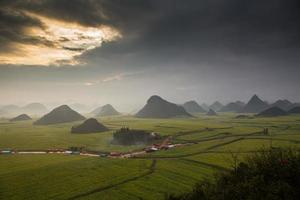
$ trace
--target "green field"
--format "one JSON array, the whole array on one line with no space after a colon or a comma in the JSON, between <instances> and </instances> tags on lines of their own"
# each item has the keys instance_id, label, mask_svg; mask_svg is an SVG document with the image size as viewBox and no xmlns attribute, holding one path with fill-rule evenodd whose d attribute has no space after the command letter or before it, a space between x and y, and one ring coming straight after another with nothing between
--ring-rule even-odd
<instances>
[{"instance_id":1,"label":"green field","mask_svg":"<svg viewBox=\"0 0 300 200\"><path fill-rule=\"evenodd\" d=\"M4 120L0 121L0 149L34 149L67 148L73 146L83 146L90 150L108 152L113 151L126 152L144 148L144 146L120 146L111 144L113 130L124 126L158 132L165 136L172 136L173 143L191 143L191 145L184 146L143 155L133 159L92 158L74 155L0 155L0 199L110 199L163 199L168 194L177 194L189 191L196 182L204 178L212 178L215 172L229 169L233 163L233 157L237 156L238 160L242 160L245 156L262 148L277 147L300 147L300 115L269 118L235 119L233 114L222 114L216 117L209 117L201 115L193 119L139 119L127 116L98 119L112 130L104 133L87 134L83 135L70 133L70 127L76 123L46 126L33 126L32 121L26 122L10 123ZM269 128L271 136L262 135L263 128Z\"/></svg>"}]
</instances>

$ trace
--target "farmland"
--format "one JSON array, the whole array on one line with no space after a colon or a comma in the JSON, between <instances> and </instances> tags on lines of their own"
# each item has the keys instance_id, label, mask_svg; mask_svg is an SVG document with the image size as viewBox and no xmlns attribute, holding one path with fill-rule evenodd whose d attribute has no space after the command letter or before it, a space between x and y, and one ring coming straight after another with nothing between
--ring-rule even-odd
<instances>
[{"instance_id":1,"label":"farmland","mask_svg":"<svg viewBox=\"0 0 300 200\"><path fill-rule=\"evenodd\" d=\"M289 147L300 148L300 115L268 118L235 119L235 114L229 113L211 117L200 115L192 119L139 119L128 116L98 118L101 122L112 130L103 133L81 134L70 134L70 127L79 122L45 126L32 126L33 121L25 122L10 123L3 119L0 123L0 149L11 149L28 150L37 149L68 148L72 146L82 146L91 151L112 152L110 151L127 152L143 149L143 145L124 146L111 144L113 130L126 126L135 129L141 129L156 132L162 135L171 137L173 143L182 144L190 144L174 148L141 155L135 158L126 159L116 158L85 157L76 155L0 155L0 199L147 199L163 199L168 194L178 194L188 191L200 180L206 178L212 178L214 173L228 169L232 166L234 157L241 161L247 155L264 148ZM263 135L262 130L267 127L271 135Z\"/></svg>"}]
</instances>

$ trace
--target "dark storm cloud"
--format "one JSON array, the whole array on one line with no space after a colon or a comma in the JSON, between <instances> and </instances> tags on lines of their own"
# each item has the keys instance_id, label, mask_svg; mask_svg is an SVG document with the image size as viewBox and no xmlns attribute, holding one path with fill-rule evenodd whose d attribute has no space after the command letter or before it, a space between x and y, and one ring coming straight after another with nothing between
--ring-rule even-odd
<instances>
[{"instance_id":1,"label":"dark storm cloud","mask_svg":"<svg viewBox=\"0 0 300 200\"><path fill-rule=\"evenodd\" d=\"M125 29L125 27L130 28L134 23L138 29L138 26L144 26L141 22L147 18L151 18L155 16L153 12L155 8L154 5L154 1L126 0L71 0L34 0L36 1L28 0L18 0L13 3L9 4L15 8L29 11L33 12L49 17L65 21L72 22L76 22L88 26L109 25L114 26Z\"/></svg>"},{"instance_id":2,"label":"dark storm cloud","mask_svg":"<svg viewBox=\"0 0 300 200\"><path fill-rule=\"evenodd\" d=\"M13 5L17 8L24 9L50 17L51 17L65 21L76 22L87 25L97 25L102 24L107 20L104 20L105 17L102 10L100 2L93 1L89 0L83 1L85 0L71 0L73 1L65 0L44 0L30 1L24 0L26 1L20 1L16 4Z\"/></svg>"},{"instance_id":3,"label":"dark storm cloud","mask_svg":"<svg viewBox=\"0 0 300 200\"><path fill-rule=\"evenodd\" d=\"M141 27L135 27L137 32L140 31L136 37L130 37L130 33L134 34L134 31L125 27L121 27L124 34L124 38L116 43L107 45L99 49L99 54L104 56L112 56L133 53L137 54L135 58L158 62L170 59L184 59L197 62L202 58L216 60L217 55L226 57L228 52L238 55L259 55L271 50L291 48L299 48L300 19L300 15L298 11L300 7L299 2L295 0L285 1L281 0L267 1L255 0L251 1L231 0L226 1L216 0L204 0L200 1L159 1L152 1L153 5L150 14L158 14L158 18L145 18L149 21L139 22ZM136 19L127 18L126 24L129 24ZM148 26L143 26L146 22Z\"/></svg>"},{"instance_id":4,"label":"dark storm cloud","mask_svg":"<svg viewBox=\"0 0 300 200\"><path fill-rule=\"evenodd\" d=\"M12 42L29 43L35 43L40 42L39 38L35 38L28 36L24 33L24 29L27 27L31 27L35 26L42 27L42 24L37 20L31 17L24 14L23 12L19 11L12 10L8 8L0 8L0 38L1 46L0 51L7 51L9 47L8 44Z\"/></svg>"},{"instance_id":5,"label":"dark storm cloud","mask_svg":"<svg viewBox=\"0 0 300 200\"><path fill-rule=\"evenodd\" d=\"M128 0L35 0L18 0L14 1L1 1L0 3L10 9L18 9L22 11L29 11L60 20L79 23L87 26L110 25L120 30L124 39L115 45L121 45L117 48L108 45L107 49L101 49L101 54L122 53L128 54L128 51L149 53L159 57L167 53L175 54L179 53L193 58L195 51L210 53L228 50L239 53L246 53L269 48L299 47L299 26L300 16L299 12L300 4L297 0L278 0L268 1L256 0L250 1L242 0L204 0L200 1L196 0L185 1L173 0L160 1L156 0L150 1ZM31 40L22 36L22 28L31 25L39 25L37 21L25 15L21 12L9 14L4 7L2 19L1 36L11 40ZM16 27L17 30L11 30L7 27Z\"/></svg>"},{"instance_id":6,"label":"dark storm cloud","mask_svg":"<svg viewBox=\"0 0 300 200\"><path fill-rule=\"evenodd\" d=\"M118 31L125 31L127 36L127 30L131 30L136 31L147 25L147 18L157 17L152 11L152 3L148 1L130 0L132 1L86 0L17 0L13 1L3 0L0 3L1 8L0 13L1 20L0 25L0 39L2 43L1 51L11 52L14 43L25 43L32 44L45 43L45 45L56 45L37 36L33 37L26 34L25 29L29 27L38 26L42 28L44 24L37 18L35 16L31 16L30 13L36 14L64 22L70 22L77 23L84 26L91 27L98 27L101 25L105 25L117 28ZM69 38L61 38L61 40L67 41ZM85 39L87 38L83 35L81 39Z\"/></svg>"},{"instance_id":7,"label":"dark storm cloud","mask_svg":"<svg viewBox=\"0 0 300 200\"><path fill-rule=\"evenodd\" d=\"M75 48L67 47L63 47L64 49L72 51L82 51L85 49L81 48Z\"/></svg>"}]
</instances>

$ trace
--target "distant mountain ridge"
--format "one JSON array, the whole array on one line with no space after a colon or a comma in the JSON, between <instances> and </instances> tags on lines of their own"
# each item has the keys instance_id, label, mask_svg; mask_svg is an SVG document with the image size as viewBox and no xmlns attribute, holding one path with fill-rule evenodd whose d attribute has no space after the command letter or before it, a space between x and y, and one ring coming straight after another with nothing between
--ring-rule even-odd
<instances>
[{"instance_id":1,"label":"distant mountain ridge","mask_svg":"<svg viewBox=\"0 0 300 200\"><path fill-rule=\"evenodd\" d=\"M25 113L33 115L42 115L47 113L48 111L48 110L43 104L39 103L31 103L22 107L15 105L10 105L2 106L0 110L3 114L12 115L16 115L20 114Z\"/></svg>"},{"instance_id":2,"label":"distant mountain ridge","mask_svg":"<svg viewBox=\"0 0 300 200\"><path fill-rule=\"evenodd\" d=\"M26 114L22 114L18 116L9 120L9 121L13 122L20 121L25 121L33 119Z\"/></svg>"},{"instance_id":3,"label":"distant mountain ridge","mask_svg":"<svg viewBox=\"0 0 300 200\"><path fill-rule=\"evenodd\" d=\"M120 115L120 114L112 105L108 104L107 104L103 106L102 106L100 110L96 115L98 117L109 116Z\"/></svg>"},{"instance_id":4,"label":"distant mountain ridge","mask_svg":"<svg viewBox=\"0 0 300 200\"><path fill-rule=\"evenodd\" d=\"M23 111L23 112L32 114L37 115L39 115L44 114L48 112L48 110L43 104L39 103L30 103L20 109Z\"/></svg>"},{"instance_id":5,"label":"distant mountain ridge","mask_svg":"<svg viewBox=\"0 0 300 200\"><path fill-rule=\"evenodd\" d=\"M215 111L218 111L222 109L223 105L218 101L214 102L211 106L210 104L209 108Z\"/></svg>"},{"instance_id":6,"label":"distant mountain ridge","mask_svg":"<svg viewBox=\"0 0 300 200\"><path fill-rule=\"evenodd\" d=\"M145 106L135 115L136 117L145 118L163 118L182 117L194 117L186 111L183 107L167 101L156 95L154 95L149 98Z\"/></svg>"},{"instance_id":7,"label":"distant mountain ridge","mask_svg":"<svg viewBox=\"0 0 300 200\"><path fill-rule=\"evenodd\" d=\"M15 113L19 111L20 109L20 107L15 105L5 105L1 107L1 111L7 113Z\"/></svg>"},{"instance_id":8,"label":"distant mountain ridge","mask_svg":"<svg viewBox=\"0 0 300 200\"><path fill-rule=\"evenodd\" d=\"M209 107L206 103L202 103L201 106L205 111L209 111Z\"/></svg>"},{"instance_id":9,"label":"distant mountain ridge","mask_svg":"<svg viewBox=\"0 0 300 200\"><path fill-rule=\"evenodd\" d=\"M266 102L262 101L257 95L254 95L248 102L241 110L240 112L243 113L258 113L268 108L269 106Z\"/></svg>"},{"instance_id":10,"label":"distant mountain ridge","mask_svg":"<svg viewBox=\"0 0 300 200\"><path fill-rule=\"evenodd\" d=\"M299 107L295 107L289 110L288 113L291 114L300 114L300 105Z\"/></svg>"},{"instance_id":11,"label":"distant mountain ridge","mask_svg":"<svg viewBox=\"0 0 300 200\"><path fill-rule=\"evenodd\" d=\"M101 110L103 106L100 106L96 108L90 112L90 114L97 115Z\"/></svg>"},{"instance_id":12,"label":"distant mountain ridge","mask_svg":"<svg viewBox=\"0 0 300 200\"><path fill-rule=\"evenodd\" d=\"M286 111L290 109L293 105L294 104L289 101L285 99L283 100L278 100L269 106L273 107L277 107L282 109Z\"/></svg>"},{"instance_id":13,"label":"distant mountain ridge","mask_svg":"<svg viewBox=\"0 0 300 200\"><path fill-rule=\"evenodd\" d=\"M185 102L183 105L184 108L187 112L192 113L204 113L207 111L205 110L195 101L187 101L189 102Z\"/></svg>"},{"instance_id":14,"label":"distant mountain ridge","mask_svg":"<svg viewBox=\"0 0 300 200\"><path fill-rule=\"evenodd\" d=\"M269 108L273 107L277 107L285 111L288 111L296 107L300 107L300 103L295 103L283 98L269 104L261 99L257 95L253 95L250 100L246 104L240 101L234 101L224 105L218 101L215 102L209 106L204 103L200 105L195 101L192 100L184 103L183 105L178 105L183 107L188 114L195 113L203 113L207 112L211 107L214 111L221 112L227 112L250 113L259 113ZM44 105L40 103L30 103L24 106L13 105L13 104L0 106L0 117L7 118L11 118L19 115L25 113L33 117L45 115L48 111L48 108ZM117 115L120 114L118 111L109 104L99 107L95 109L89 113L96 117ZM74 103L69 107L77 111L82 111L88 113L91 107L87 105L76 103ZM134 113L137 113L137 108Z\"/></svg>"},{"instance_id":15,"label":"distant mountain ridge","mask_svg":"<svg viewBox=\"0 0 300 200\"><path fill-rule=\"evenodd\" d=\"M263 111L256 115L256 116L261 117L274 117L287 115L288 113L282 109L277 107L272 107L270 108L269 108Z\"/></svg>"},{"instance_id":16,"label":"distant mountain ridge","mask_svg":"<svg viewBox=\"0 0 300 200\"><path fill-rule=\"evenodd\" d=\"M220 109L220 112L238 112L242 110L245 105L244 103L240 101L235 101L237 102L232 102L227 104Z\"/></svg>"}]
</instances>

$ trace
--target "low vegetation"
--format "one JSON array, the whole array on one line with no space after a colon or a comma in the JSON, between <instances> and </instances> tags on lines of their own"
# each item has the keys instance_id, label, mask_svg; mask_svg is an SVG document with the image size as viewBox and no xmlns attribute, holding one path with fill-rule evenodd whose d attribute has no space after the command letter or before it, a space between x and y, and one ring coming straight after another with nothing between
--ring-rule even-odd
<instances>
[{"instance_id":1,"label":"low vegetation","mask_svg":"<svg viewBox=\"0 0 300 200\"><path fill-rule=\"evenodd\" d=\"M155 140L160 139L159 135L155 133L151 133L143 130L137 130L126 128L122 128L113 133L113 144L128 145L148 144L149 144L154 142Z\"/></svg>"},{"instance_id":2,"label":"low vegetation","mask_svg":"<svg viewBox=\"0 0 300 200\"><path fill-rule=\"evenodd\" d=\"M244 199L251 200L274 200L278 199L295 200L300 199L300 152L290 149L272 149L270 150L264 150L248 157L245 162L241 162L231 170L219 174L212 180L204 180L196 185L192 192L176 197L172 196L167 199L169 200L235 200L233 199L240 200Z\"/></svg>"}]
</instances>

